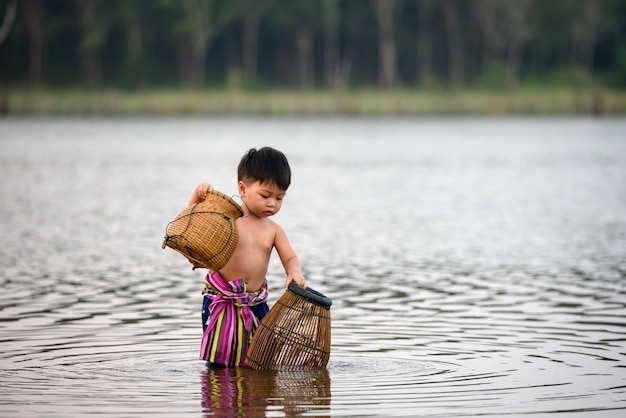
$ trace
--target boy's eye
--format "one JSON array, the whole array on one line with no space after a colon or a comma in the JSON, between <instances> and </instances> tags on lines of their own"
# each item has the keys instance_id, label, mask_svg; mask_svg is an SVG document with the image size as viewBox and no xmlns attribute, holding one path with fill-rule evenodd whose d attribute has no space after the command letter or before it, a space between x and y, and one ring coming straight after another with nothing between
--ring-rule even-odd
<instances>
[{"instance_id":1,"label":"boy's eye","mask_svg":"<svg viewBox=\"0 0 626 418\"><path fill-rule=\"evenodd\" d=\"M266 195L261 194L261 197L266 199L269 198L269 195L266 196Z\"/></svg>"}]
</instances>

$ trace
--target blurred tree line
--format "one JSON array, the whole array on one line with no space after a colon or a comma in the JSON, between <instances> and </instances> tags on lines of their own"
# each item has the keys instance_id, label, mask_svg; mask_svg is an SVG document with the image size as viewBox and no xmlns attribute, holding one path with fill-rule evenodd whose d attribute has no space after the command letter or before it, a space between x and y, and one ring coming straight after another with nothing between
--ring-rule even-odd
<instances>
[{"instance_id":1,"label":"blurred tree line","mask_svg":"<svg viewBox=\"0 0 626 418\"><path fill-rule=\"evenodd\" d=\"M337 89L362 86L392 88L448 85L508 88L523 83L534 83L579 85L599 82L612 87L626 87L626 0L198 0L0 0L0 84L5 86L152 88L166 87L291 88L324 88Z\"/></svg>"}]
</instances>

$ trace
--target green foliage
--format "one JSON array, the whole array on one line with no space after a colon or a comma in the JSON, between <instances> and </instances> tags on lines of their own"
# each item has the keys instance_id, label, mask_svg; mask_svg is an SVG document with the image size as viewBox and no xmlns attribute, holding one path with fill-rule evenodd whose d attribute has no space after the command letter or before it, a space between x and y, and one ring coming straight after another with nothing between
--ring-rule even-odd
<instances>
[{"instance_id":1,"label":"green foliage","mask_svg":"<svg viewBox=\"0 0 626 418\"><path fill-rule=\"evenodd\" d=\"M616 61L616 65L608 75L608 79L611 84L617 87L622 89L626 88L626 44L620 44L618 48Z\"/></svg>"},{"instance_id":2,"label":"green foliage","mask_svg":"<svg viewBox=\"0 0 626 418\"><path fill-rule=\"evenodd\" d=\"M553 87L592 88L596 83L596 81L592 75L587 69L577 66L573 66L569 67L561 67L545 72L528 75L525 80L525 84L529 86L540 87L544 88Z\"/></svg>"},{"instance_id":3,"label":"green foliage","mask_svg":"<svg viewBox=\"0 0 626 418\"><path fill-rule=\"evenodd\" d=\"M101 50L104 45L106 40L105 31L101 29L88 34L82 40L79 45L79 50L82 54L89 55L94 55Z\"/></svg>"},{"instance_id":4,"label":"green foliage","mask_svg":"<svg viewBox=\"0 0 626 418\"><path fill-rule=\"evenodd\" d=\"M84 85L99 73L104 86L149 87L192 85L196 87L219 86L231 89L288 88L357 88L377 86L381 49L379 43L377 10L375 0L120 0L51 0L44 3L39 50L29 23L32 12L25 1L19 2L17 19L10 34L0 46L0 83L7 86L28 83L35 57L41 61L43 84L49 86ZM611 86L626 87L626 2L619 0L546 1L542 0L467 0L448 2L459 17L457 27L448 27L442 0L386 0L394 2L394 46L397 57L397 84L407 88L418 86L443 87L450 82L452 61L461 56L461 88L469 86L508 90L517 85L591 86L601 80ZM244 66L245 39L253 39L255 64L251 70ZM458 33L461 39L458 55L450 54L452 33ZM425 55L417 55L426 40L427 70L422 72ZM335 26L327 24L329 5L333 7ZM420 14L427 13L429 25L418 26ZM95 19L85 19L85 12L96 8ZM1 14L9 0L0 0ZM329 80L329 74L335 74L339 83ZM482 13L488 4L492 13ZM335 57L330 70L329 57Z\"/></svg>"},{"instance_id":5,"label":"green foliage","mask_svg":"<svg viewBox=\"0 0 626 418\"><path fill-rule=\"evenodd\" d=\"M499 61L492 60L484 70L480 79L479 85L491 89L502 89L507 87L508 85L509 70L505 64Z\"/></svg>"}]
</instances>

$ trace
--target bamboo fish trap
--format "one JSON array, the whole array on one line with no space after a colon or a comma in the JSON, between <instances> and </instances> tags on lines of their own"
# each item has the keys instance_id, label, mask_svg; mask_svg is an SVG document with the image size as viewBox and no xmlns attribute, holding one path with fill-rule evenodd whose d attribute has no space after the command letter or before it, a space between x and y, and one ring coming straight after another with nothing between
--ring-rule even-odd
<instances>
[{"instance_id":1,"label":"bamboo fish trap","mask_svg":"<svg viewBox=\"0 0 626 418\"><path fill-rule=\"evenodd\" d=\"M246 365L254 369L277 370L307 370L322 369L326 367L330 354L330 314L331 300L322 294L309 287L304 289L292 281L288 287L287 291L283 294L260 323L254 335L246 357Z\"/></svg>"},{"instance_id":2,"label":"bamboo fish trap","mask_svg":"<svg viewBox=\"0 0 626 418\"><path fill-rule=\"evenodd\" d=\"M234 252L238 241L238 232L236 226L236 219L243 216L243 210L233 199L216 190L209 190L204 201L190 206L185 209L171 222L167 226L162 248L169 247L184 255L193 264L194 268L207 268L216 271L224 267Z\"/></svg>"}]
</instances>

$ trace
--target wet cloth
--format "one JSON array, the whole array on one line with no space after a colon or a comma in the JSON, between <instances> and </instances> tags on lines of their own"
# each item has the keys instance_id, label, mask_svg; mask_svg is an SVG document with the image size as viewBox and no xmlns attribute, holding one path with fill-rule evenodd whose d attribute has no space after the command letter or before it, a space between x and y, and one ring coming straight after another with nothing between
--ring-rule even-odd
<instances>
[{"instance_id":1,"label":"wet cloth","mask_svg":"<svg viewBox=\"0 0 626 418\"><path fill-rule=\"evenodd\" d=\"M262 304L267 300L268 292L267 280L258 291L252 292L247 291L245 281L241 279L230 281L225 281L218 272L209 272L205 279L205 298L210 299L208 323L201 342L200 359L213 363L229 366L243 366L252 336L258 325L259 321L249 307Z\"/></svg>"},{"instance_id":2,"label":"wet cloth","mask_svg":"<svg viewBox=\"0 0 626 418\"><path fill-rule=\"evenodd\" d=\"M203 332L205 331L208 325L209 321L210 314L209 309L211 303L211 299L205 296L203 299L202 305L201 320ZM259 321L261 321L269 311L269 306L266 301L258 305L250 306L250 309Z\"/></svg>"}]
</instances>

